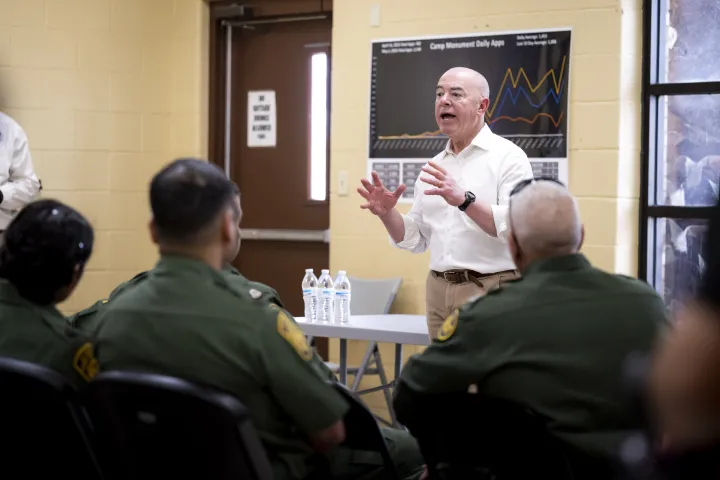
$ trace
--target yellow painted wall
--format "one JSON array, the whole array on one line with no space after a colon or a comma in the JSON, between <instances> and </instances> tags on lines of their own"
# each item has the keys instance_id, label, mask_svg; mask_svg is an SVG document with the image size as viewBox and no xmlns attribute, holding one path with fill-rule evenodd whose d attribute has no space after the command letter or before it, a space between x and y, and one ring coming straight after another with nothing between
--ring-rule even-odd
<instances>
[{"instance_id":1,"label":"yellow painted wall","mask_svg":"<svg viewBox=\"0 0 720 480\"><path fill-rule=\"evenodd\" d=\"M424 313L424 285L429 259L427 254L415 255L390 247L382 223L359 207L362 199L356 194L337 196L338 173L345 170L356 183L366 174L370 43L373 39L413 36L567 27L572 28L569 142L570 146L569 177L570 189L578 198L586 229L584 252L595 265L606 270L636 274L639 173L641 2L637 0L509 0L495 2L480 2L476 0L450 0L440 3L429 0L343 0L334 3L331 177L331 269L345 269L354 276L371 277L403 276L404 282L394 310L405 313ZM370 27L371 4L380 4L380 27ZM351 360L358 362L365 344L350 346ZM387 366L391 368L393 351L388 344L381 349ZM372 406L381 406L382 399L377 393L368 399ZM418 348L406 348L407 353L414 353Z\"/></svg>"},{"instance_id":2,"label":"yellow painted wall","mask_svg":"<svg viewBox=\"0 0 720 480\"><path fill-rule=\"evenodd\" d=\"M96 229L97 244L87 272L76 293L62 307L69 312L77 310L105 296L114 286L153 264L157 256L147 234L148 211L147 183L154 172L178 155L206 155L207 6L200 0L0 0L0 108L20 122L27 132L35 166L44 187L43 196L65 200L88 217Z\"/></svg>"}]
</instances>

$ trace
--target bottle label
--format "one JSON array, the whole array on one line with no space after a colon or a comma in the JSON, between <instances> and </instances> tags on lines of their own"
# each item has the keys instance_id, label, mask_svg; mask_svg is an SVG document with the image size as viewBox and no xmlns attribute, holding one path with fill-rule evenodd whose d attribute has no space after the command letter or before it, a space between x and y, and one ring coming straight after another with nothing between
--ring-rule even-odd
<instances>
[{"instance_id":1,"label":"bottle label","mask_svg":"<svg viewBox=\"0 0 720 480\"><path fill-rule=\"evenodd\" d=\"M348 291L336 291L336 296L341 297L350 297L350 292Z\"/></svg>"},{"instance_id":2,"label":"bottle label","mask_svg":"<svg viewBox=\"0 0 720 480\"><path fill-rule=\"evenodd\" d=\"M313 289L311 288L304 288L303 291L303 296L311 296L313 293Z\"/></svg>"},{"instance_id":3,"label":"bottle label","mask_svg":"<svg viewBox=\"0 0 720 480\"><path fill-rule=\"evenodd\" d=\"M334 294L334 289L322 289L322 295L327 296L333 296Z\"/></svg>"}]
</instances>

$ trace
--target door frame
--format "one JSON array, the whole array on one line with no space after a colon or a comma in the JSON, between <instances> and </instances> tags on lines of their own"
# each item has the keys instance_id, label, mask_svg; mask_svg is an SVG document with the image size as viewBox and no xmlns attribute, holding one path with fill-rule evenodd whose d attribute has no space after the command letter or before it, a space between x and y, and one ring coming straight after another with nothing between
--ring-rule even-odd
<instances>
[{"instance_id":1,"label":"door frame","mask_svg":"<svg viewBox=\"0 0 720 480\"><path fill-rule=\"evenodd\" d=\"M255 16L253 9L231 4L221 0L207 0L210 13L209 18L208 107L208 161L219 166L230 175L229 139L227 125L230 115L228 92L228 62L232 57L230 52L231 28L245 24L260 24L294 22L320 20L332 20L332 3L328 1L330 10L312 11L299 13L291 12L269 15ZM316 348L319 355L326 361L329 357L329 342L327 338L316 338ZM327 175L328 203L330 184L330 169L328 164ZM331 69L331 45L328 49L328 69ZM328 112L331 112L330 91L328 88ZM327 125L329 134L331 121L329 114ZM328 156L330 151L330 143L328 135ZM329 88L331 80L328 74Z\"/></svg>"}]
</instances>

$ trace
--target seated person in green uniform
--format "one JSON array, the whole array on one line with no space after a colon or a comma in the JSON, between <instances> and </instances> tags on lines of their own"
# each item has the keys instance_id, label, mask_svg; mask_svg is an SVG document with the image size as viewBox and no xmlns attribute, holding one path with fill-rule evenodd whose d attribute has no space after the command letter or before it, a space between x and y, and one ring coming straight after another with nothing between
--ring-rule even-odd
<instances>
[{"instance_id":1,"label":"seated person in green uniform","mask_svg":"<svg viewBox=\"0 0 720 480\"><path fill-rule=\"evenodd\" d=\"M202 161L183 159L168 165L152 179L150 190L152 240L159 246L160 260L142 281L133 282L103 308L100 317L96 351L102 370L138 370L174 376L214 387L234 394L247 406L269 456L276 479L308 479L318 472L319 465L328 461L338 478L377 478L383 474L381 465L363 463L363 454L344 463L337 447L345 438L344 416L349 406L312 365L313 354L298 326L282 308L249 294L247 289L237 288L222 271L229 255L236 247L241 212L234 198L232 184L216 166Z\"/></svg>"},{"instance_id":2,"label":"seated person in green uniform","mask_svg":"<svg viewBox=\"0 0 720 480\"><path fill-rule=\"evenodd\" d=\"M411 359L403 370L394 400L398 420L412 431L415 424L427 429L427 421L452 422L453 405L443 404L438 399L475 393L489 399L510 402L535 412L545 419L549 431L581 456L597 459L598 464L612 468L628 432L642 427L624 375L626 362L632 356L650 354L668 322L664 302L647 283L625 276L611 274L593 267L580 251L584 234L576 201L562 184L546 180L532 180L518 184L510 197L509 216L510 227L509 250L523 277L488 295L470 301L445 321L436 340L421 354Z\"/></svg>"},{"instance_id":3,"label":"seated person in green uniform","mask_svg":"<svg viewBox=\"0 0 720 480\"><path fill-rule=\"evenodd\" d=\"M110 294L107 299L103 299L99 300L92 305L70 316L68 320L73 326L90 334L94 334L98 327L97 322L101 309L110 301L123 291L130 285L145 279L148 273L147 270L139 273L131 279L117 286ZM231 281L235 282L242 288L254 289L270 302L283 307L276 290L271 287L258 282L254 282L249 280L240 273L232 264L237 256L240 246L240 237L238 236L237 244L234 250L229 250L223 266L223 273L226 273ZM233 185L237 204L240 209L240 200L238 187L234 183Z\"/></svg>"},{"instance_id":4,"label":"seated person in green uniform","mask_svg":"<svg viewBox=\"0 0 720 480\"><path fill-rule=\"evenodd\" d=\"M77 387L81 387L95 375L97 366L88 337L73 329L55 306L69 297L82 277L85 266L92 252L94 235L92 227L83 216L73 209L57 201L45 199L33 202L22 209L6 230L0 250L0 355L30 362L50 368L62 374Z\"/></svg>"}]
</instances>

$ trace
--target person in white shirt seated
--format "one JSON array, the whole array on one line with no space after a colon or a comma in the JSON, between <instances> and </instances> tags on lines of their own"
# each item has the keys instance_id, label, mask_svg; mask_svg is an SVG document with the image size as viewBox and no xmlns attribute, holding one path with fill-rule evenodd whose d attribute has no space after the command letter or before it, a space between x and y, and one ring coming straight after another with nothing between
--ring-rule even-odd
<instances>
[{"instance_id":1,"label":"person in white shirt seated","mask_svg":"<svg viewBox=\"0 0 720 480\"><path fill-rule=\"evenodd\" d=\"M473 297L486 294L518 276L506 244L508 230L507 215L509 193L518 182L533 178L532 168L526 154L515 144L493 133L484 120L489 106L489 88L487 80L477 71L459 67L449 70L440 78L436 88L435 118L441 132L449 138L446 148L421 169L425 172L415 182L413 206L407 215L400 214L394 206L407 188L402 184L392 193L383 185L377 173L372 172L372 182L364 178L358 192L368 201L360 207L379 217L388 232L393 245L416 254L430 250L430 270L426 285L427 320L431 338L435 338L442 323L457 308Z\"/></svg>"},{"instance_id":2,"label":"person in white shirt seated","mask_svg":"<svg viewBox=\"0 0 720 480\"><path fill-rule=\"evenodd\" d=\"M26 135L21 126L12 118L0 111L0 234L4 232L11 221L19 210L36 199L41 189L41 184L35 173Z\"/></svg>"}]
</instances>

